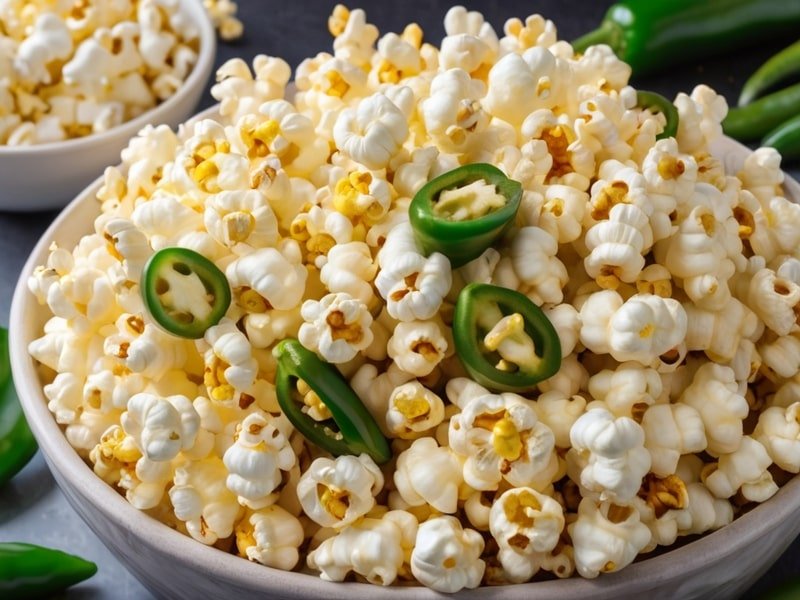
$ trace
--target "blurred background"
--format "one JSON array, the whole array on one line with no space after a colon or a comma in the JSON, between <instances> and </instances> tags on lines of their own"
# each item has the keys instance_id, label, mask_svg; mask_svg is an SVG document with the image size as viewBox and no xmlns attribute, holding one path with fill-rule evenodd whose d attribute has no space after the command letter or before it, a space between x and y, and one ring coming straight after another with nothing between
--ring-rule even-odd
<instances>
[{"instance_id":1,"label":"blurred background","mask_svg":"<svg viewBox=\"0 0 800 600\"><path fill-rule=\"evenodd\" d=\"M68 599L148 600L152 597L108 552L69 506L54 482L42 457L38 454L9 485L0 490L0 541L24 541L60 548L97 562L100 571L94 578L69 590L64 597ZM216 66L237 55L249 63L256 54L280 55L294 68L305 58L322 51L332 51L332 39L327 28L327 20L336 2L324 0L237 0L239 18L244 24L244 36L237 41L219 43ZM769 57L794 40L777 39L729 55L687 63L664 74L632 79L634 86L656 91L671 99L680 91L690 92L696 84L706 83L725 96L734 106L742 84L751 73ZM589 0L477 1L466 3L468 9L481 11L501 37L504 22L511 17L523 18L536 12L556 23L560 39L571 40L598 26L611 0ZM8 283L0 289L0 322L7 324L13 286L31 249L57 212L25 214L0 213L0 277ZM365 8L369 22L376 24L382 34L392 31L401 33L406 24L415 21L422 27L427 41L438 44L444 35L443 18L452 3L439 0L405 0L401 2L381 2L348 4L349 8ZM800 575L800 539L796 542L750 591L741 590L748 599L762 598L766 591L790 577ZM215 100L207 93L214 81L209 81L201 109L213 105ZM797 163L787 168L797 179L800 173ZM109 164L118 163L118 157L109 157Z\"/></svg>"}]
</instances>

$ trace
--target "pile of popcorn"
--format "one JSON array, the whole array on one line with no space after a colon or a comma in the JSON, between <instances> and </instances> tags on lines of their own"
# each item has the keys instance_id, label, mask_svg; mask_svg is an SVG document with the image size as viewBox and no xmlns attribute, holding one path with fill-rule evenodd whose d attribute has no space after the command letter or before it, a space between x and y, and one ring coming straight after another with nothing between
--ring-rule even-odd
<instances>
[{"instance_id":1,"label":"pile of popcorn","mask_svg":"<svg viewBox=\"0 0 800 600\"><path fill-rule=\"evenodd\" d=\"M123 167L106 169L94 231L71 249L55 246L28 286L53 315L29 350L41 365L50 409L77 451L136 507L201 542L269 566L376 584L421 584L442 592L548 577L591 576L621 570L641 554L726 525L752 503L764 502L800 468L800 207L783 196L779 154L765 147L749 155L738 173L728 173L709 145L719 137L727 102L704 85L673 100L681 116L677 137L657 140L665 118L636 107L636 91L627 84L631 70L603 45L576 56L551 23L538 15L506 21L501 38L480 14L454 6L445 17L446 36L438 47L425 42L417 24L381 36L362 11L337 6L329 21L334 51L309 58L297 68L295 96L283 100L291 72L283 60L259 55L251 69L237 58L223 65L212 93L220 102L220 120L201 120L175 134L166 127L144 128L123 154ZM454 349L451 327L454 300L466 283L478 281L519 290L543 308L559 333L563 357L560 371L530 394L492 393L467 378ZM475 161L495 164L525 189L516 225L498 246L455 271L440 254L422 255L407 221L408 202L422 185L438 174ZM331 457L303 438L280 412L275 391L274 344L290 336L338 367L391 441L393 460L379 468L368 455ZM169 336L150 320L138 290L143 264L154 251L169 246L192 248L215 262L228 278L234 299L226 317L196 342ZM322 399L299 381L305 412L318 421L331 417Z\"/></svg>"},{"instance_id":2,"label":"pile of popcorn","mask_svg":"<svg viewBox=\"0 0 800 600\"><path fill-rule=\"evenodd\" d=\"M54 142L106 131L143 113L174 94L188 76L196 62L199 45L198 30L182 6L182 0L0 0L0 145L12 146Z\"/></svg>"}]
</instances>

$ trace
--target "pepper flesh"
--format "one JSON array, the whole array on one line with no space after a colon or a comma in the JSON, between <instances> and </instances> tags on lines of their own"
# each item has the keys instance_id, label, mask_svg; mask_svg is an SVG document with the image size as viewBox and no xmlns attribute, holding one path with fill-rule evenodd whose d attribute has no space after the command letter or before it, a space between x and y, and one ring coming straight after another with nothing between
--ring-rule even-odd
<instances>
[{"instance_id":1,"label":"pepper flesh","mask_svg":"<svg viewBox=\"0 0 800 600\"><path fill-rule=\"evenodd\" d=\"M338 371L331 365L323 361L314 353L306 349L295 339L284 339L273 348L273 356L277 359L276 390L279 404L284 414L304 437L321 448L337 456L345 454L359 455L365 453L372 457L378 465L391 460L392 453L388 443L375 420ZM299 403L295 401L295 385L297 380L302 380L318 396L328 409L339 432L335 432L326 422L319 422L302 412Z\"/></svg>"},{"instance_id":2,"label":"pepper flesh","mask_svg":"<svg viewBox=\"0 0 800 600\"><path fill-rule=\"evenodd\" d=\"M667 69L677 64L742 48L766 39L773 40L780 36L796 34L800 18L800 2L787 2L783 0L668 0L624 0L613 5L609 8L599 28L571 42L576 52L583 52L591 45L608 44L619 58L629 64L636 76Z\"/></svg>"},{"instance_id":3,"label":"pepper flesh","mask_svg":"<svg viewBox=\"0 0 800 600\"><path fill-rule=\"evenodd\" d=\"M514 290L487 284L473 283L466 286L460 293L457 300L453 320L453 335L457 353L466 370L477 383L492 390L517 392L531 390L541 381L553 376L559 369L561 361L561 347L557 332L545 314L529 298Z\"/></svg>"},{"instance_id":4,"label":"pepper flesh","mask_svg":"<svg viewBox=\"0 0 800 600\"><path fill-rule=\"evenodd\" d=\"M643 109L661 113L666 117L666 121L663 131L656 136L657 140L673 137L677 134L679 122L679 113L673 103L663 96L657 93L649 91L637 90L637 106Z\"/></svg>"},{"instance_id":5,"label":"pepper flesh","mask_svg":"<svg viewBox=\"0 0 800 600\"><path fill-rule=\"evenodd\" d=\"M787 120L800 113L800 82L784 89L765 96L744 107L730 109L722 124L725 134L743 142L748 142L758 140Z\"/></svg>"},{"instance_id":6,"label":"pepper flesh","mask_svg":"<svg viewBox=\"0 0 800 600\"><path fill-rule=\"evenodd\" d=\"M9 542L0 544L0 597L19 599L48 597L93 576L97 571L96 564L65 552L25 543Z\"/></svg>"},{"instance_id":7,"label":"pepper flesh","mask_svg":"<svg viewBox=\"0 0 800 600\"><path fill-rule=\"evenodd\" d=\"M9 360L8 331L0 327L0 488L25 466L34 455L37 450L37 445L34 437L27 424L14 387Z\"/></svg>"},{"instance_id":8,"label":"pepper flesh","mask_svg":"<svg viewBox=\"0 0 800 600\"><path fill-rule=\"evenodd\" d=\"M457 168L441 175L428 182L416 193L409 207L409 217L417 241L426 255L438 252L448 257L453 268L460 267L478 257L500 237L513 222L520 205L522 190L521 184L508 178L496 167L483 163L476 163ZM440 194L444 191L462 188L480 180L495 186L497 191L505 200L504 205L489 211L479 217L463 220L451 220L436 214L435 207Z\"/></svg>"},{"instance_id":9,"label":"pepper flesh","mask_svg":"<svg viewBox=\"0 0 800 600\"><path fill-rule=\"evenodd\" d=\"M738 106L745 106L761 95L768 89L776 84L800 73L800 41L797 41L770 58L749 77L743 86L738 101Z\"/></svg>"},{"instance_id":10,"label":"pepper flesh","mask_svg":"<svg viewBox=\"0 0 800 600\"><path fill-rule=\"evenodd\" d=\"M202 338L207 329L218 323L225 314L231 302L230 286L224 273L212 262L197 252L184 248L169 247L154 253L145 265L141 280L141 291L145 306L153 320L166 331L177 336L192 339ZM173 287L187 288L174 294Z\"/></svg>"}]
</instances>

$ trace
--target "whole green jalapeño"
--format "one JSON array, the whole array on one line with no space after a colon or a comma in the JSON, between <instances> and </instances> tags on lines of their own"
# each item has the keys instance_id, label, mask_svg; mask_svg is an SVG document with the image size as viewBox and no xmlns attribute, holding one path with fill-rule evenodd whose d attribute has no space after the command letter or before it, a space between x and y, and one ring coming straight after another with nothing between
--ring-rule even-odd
<instances>
[{"instance_id":1,"label":"whole green jalape\u00f1o","mask_svg":"<svg viewBox=\"0 0 800 600\"><path fill-rule=\"evenodd\" d=\"M471 377L482 386L495 391L521 392L531 390L540 382L556 374L561 365L561 346L557 332L543 311L524 295L514 290L487 284L471 283L460 292L456 303L453 321L453 335L458 356Z\"/></svg>"},{"instance_id":2,"label":"whole green jalape\u00f1o","mask_svg":"<svg viewBox=\"0 0 800 600\"><path fill-rule=\"evenodd\" d=\"M366 453L379 464L388 462L392 455L388 441L383 435L377 423L358 397L335 367L323 361L314 353L305 348L295 339L284 339L276 345L272 352L277 361L276 392L279 404L284 414L300 433L309 441L336 456L347 454L356 455ZM302 401L296 388L298 380L302 380L322 401L331 413L333 422L317 421L302 411Z\"/></svg>"},{"instance_id":3,"label":"whole green jalape\u00f1o","mask_svg":"<svg viewBox=\"0 0 800 600\"><path fill-rule=\"evenodd\" d=\"M5 328L0 328L0 488L25 466L37 451L38 446L24 416L13 382L9 357L8 332Z\"/></svg>"},{"instance_id":4,"label":"whole green jalape\u00f1o","mask_svg":"<svg viewBox=\"0 0 800 600\"><path fill-rule=\"evenodd\" d=\"M426 255L438 252L447 256L453 268L457 268L477 258L501 236L513 222L520 205L522 190L521 184L507 177L497 168L489 164L477 163L460 167L436 177L423 186L415 195L409 207L409 217L417 241Z\"/></svg>"},{"instance_id":5,"label":"whole green jalape\u00f1o","mask_svg":"<svg viewBox=\"0 0 800 600\"><path fill-rule=\"evenodd\" d=\"M97 571L96 564L76 556L57 550L26 543L14 542L1 542L0 547L0 592L3 598L24 599L49 598L56 595L60 597L63 590L93 576Z\"/></svg>"},{"instance_id":6,"label":"whole green jalape\u00f1o","mask_svg":"<svg viewBox=\"0 0 800 600\"><path fill-rule=\"evenodd\" d=\"M185 248L169 247L154 253L144 267L141 279L141 291L146 309L155 322L167 332L183 338L196 339L203 337L205 331L219 322L225 314L231 302L231 290L225 274L211 261L197 252Z\"/></svg>"}]
</instances>

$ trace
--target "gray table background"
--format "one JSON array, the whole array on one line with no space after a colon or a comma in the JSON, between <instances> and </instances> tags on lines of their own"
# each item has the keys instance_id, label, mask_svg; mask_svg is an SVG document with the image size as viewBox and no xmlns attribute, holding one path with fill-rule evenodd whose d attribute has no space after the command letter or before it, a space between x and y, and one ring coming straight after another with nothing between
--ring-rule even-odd
<instances>
[{"instance_id":1,"label":"gray table background","mask_svg":"<svg viewBox=\"0 0 800 600\"><path fill-rule=\"evenodd\" d=\"M65 596L68 600L84 599L145 600L153 598L105 548L71 508L53 480L41 455L37 455L9 485L0 490L0 541L24 541L60 548L86 557L99 565L99 572L94 578L69 590ZM331 48L331 38L327 31L327 18L336 2L319 0L305 1L238 0L240 18L245 22L245 37L237 42L219 45L217 66L234 55L249 60L258 53L281 56L294 67L305 57ZM787 44L777 41L727 56L675 69L668 75L632 81L638 87L658 91L671 98L679 91L689 92L698 83L708 83L734 103L743 80L769 56ZM562 39L573 39L598 24L610 0L554 0L489 2L476 0L468 3L468 8L481 11L501 35L504 20L513 16L523 18L534 11L555 21ZM27 214L0 213L0 279L6 283L0 290L0 322L7 324L13 288L27 255L56 212ZM401 2L361 2L371 22L375 23L383 33L390 31L400 32L407 22L416 21L421 25L428 40L438 42L444 34L442 20L452 2L406 0ZM767 590L791 577L800 576L800 541L799 537L781 558L745 596L757 599ZM207 93L200 108L212 105L214 100ZM796 177L800 176L799 164L787 168ZM116 157L109 157L109 164L117 162Z\"/></svg>"}]
</instances>

